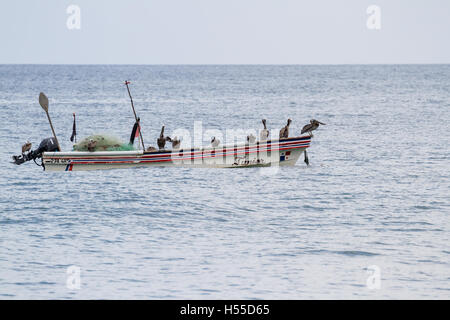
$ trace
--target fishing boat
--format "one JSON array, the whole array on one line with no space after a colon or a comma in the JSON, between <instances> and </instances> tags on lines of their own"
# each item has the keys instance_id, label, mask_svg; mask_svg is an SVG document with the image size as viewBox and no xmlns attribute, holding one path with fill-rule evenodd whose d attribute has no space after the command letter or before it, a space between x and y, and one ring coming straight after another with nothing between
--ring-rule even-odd
<instances>
[{"instance_id":1,"label":"fishing boat","mask_svg":"<svg viewBox=\"0 0 450 320\"><path fill-rule=\"evenodd\" d=\"M69 171L92 170L139 167L156 166L208 167L213 168L226 168L253 167L277 165L284 166L293 166L312 141L310 136L302 136L276 140L272 140L260 142L237 144L219 147L211 147L171 150L163 150L147 152L142 150L130 151L106 151L84 152L75 151L67 152L44 152L42 156L42 164L46 171Z\"/></svg>"},{"instance_id":2,"label":"fishing boat","mask_svg":"<svg viewBox=\"0 0 450 320\"><path fill-rule=\"evenodd\" d=\"M13 156L13 163L19 165L30 160L43 167L47 171L74 171L159 166L172 166L218 168L233 168L275 166L294 166L300 157L304 153L306 164L309 164L306 150L310 145L312 134L301 136L265 140L259 141L247 139L246 143L236 143L228 145L214 145L205 147L183 148L175 147L171 150L150 148L146 149L140 128L140 119L136 114L132 97L128 86L129 82L125 81L136 121L133 127L130 142L125 146L132 149L99 149L98 141L86 138L82 148L76 149L76 144L73 151L62 151L54 130L48 111L49 100L42 92L39 96L39 103L46 113L54 137L47 138L42 141L36 150L31 150L31 143L26 143L22 148L22 154L18 156ZM139 137L142 149L138 150L132 147L136 137ZM74 120L71 142L76 137L75 114L73 114ZM106 141L101 136L99 142ZM41 164L37 163L36 159L41 159Z\"/></svg>"}]
</instances>

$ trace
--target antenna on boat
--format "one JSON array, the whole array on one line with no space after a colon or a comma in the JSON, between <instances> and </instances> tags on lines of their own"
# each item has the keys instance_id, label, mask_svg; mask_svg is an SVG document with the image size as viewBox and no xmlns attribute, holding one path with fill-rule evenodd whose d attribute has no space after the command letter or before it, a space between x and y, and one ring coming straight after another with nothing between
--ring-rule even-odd
<instances>
[{"instance_id":1,"label":"antenna on boat","mask_svg":"<svg viewBox=\"0 0 450 320\"><path fill-rule=\"evenodd\" d=\"M59 151L61 151L61 149L55 133L48 111L49 103L49 101L46 95L42 92L40 92L39 99L39 103L46 113L47 116L50 124L51 129L57 145Z\"/></svg>"},{"instance_id":2,"label":"antenna on boat","mask_svg":"<svg viewBox=\"0 0 450 320\"><path fill-rule=\"evenodd\" d=\"M127 89L131 102L132 109L135 117L136 123L138 124L139 128L139 134L143 150L145 151L145 148L144 143L140 126L140 118L137 117L135 110L133 101L128 84L130 84L130 82L129 81L125 81L125 86L126 84Z\"/></svg>"}]
</instances>

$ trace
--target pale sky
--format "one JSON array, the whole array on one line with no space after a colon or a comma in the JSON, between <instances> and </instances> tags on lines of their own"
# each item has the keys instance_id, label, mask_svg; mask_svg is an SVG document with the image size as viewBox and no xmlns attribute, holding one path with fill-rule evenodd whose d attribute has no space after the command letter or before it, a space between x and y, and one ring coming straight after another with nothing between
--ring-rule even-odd
<instances>
[{"instance_id":1,"label":"pale sky","mask_svg":"<svg viewBox=\"0 0 450 320\"><path fill-rule=\"evenodd\" d=\"M0 15L0 63L93 64L346 64L375 63L450 63L450 0L257 0L39 0L2 0ZM80 8L81 29L68 30L66 23L68 18L67 7L73 4ZM369 16L366 11L370 4L380 7L380 30L368 30L366 23Z\"/></svg>"}]
</instances>

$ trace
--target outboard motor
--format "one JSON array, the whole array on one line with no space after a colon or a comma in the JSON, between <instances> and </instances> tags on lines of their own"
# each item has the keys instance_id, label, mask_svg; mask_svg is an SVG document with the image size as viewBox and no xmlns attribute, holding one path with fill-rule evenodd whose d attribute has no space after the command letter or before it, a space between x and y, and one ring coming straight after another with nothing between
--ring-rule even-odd
<instances>
[{"instance_id":1,"label":"outboard motor","mask_svg":"<svg viewBox=\"0 0 450 320\"><path fill-rule=\"evenodd\" d=\"M50 137L43 140L42 141L37 149L33 151L33 150L25 154L23 154L19 156L14 156L12 157L15 164L19 165L25 162L39 158L41 158L43 153L46 152L50 152L59 151L58 146L54 137Z\"/></svg>"}]
</instances>

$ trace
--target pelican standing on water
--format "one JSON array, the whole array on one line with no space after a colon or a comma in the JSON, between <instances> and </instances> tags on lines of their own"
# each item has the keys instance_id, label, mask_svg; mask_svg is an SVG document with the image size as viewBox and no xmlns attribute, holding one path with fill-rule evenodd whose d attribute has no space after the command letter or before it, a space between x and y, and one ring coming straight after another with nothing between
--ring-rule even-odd
<instances>
[{"instance_id":1,"label":"pelican standing on water","mask_svg":"<svg viewBox=\"0 0 450 320\"><path fill-rule=\"evenodd\" d=\"M289 134L289 127L292 121L293 120L289 119L287 121L287 125L280 130L279 136L280 140L282 138L288 138Z\"/></svg>"},{"instance_id":2,"label":"pelican standing on water","mask_svg":"<svg viewBox=\"0 0 450 320\"><path fill-rule=\"evenodd\" d=\"M309 133L312 137L312 131L317 129L318 128L320 124L325 125L325 123L323 123L314 119L311 119L309 124L306 125L302 128L301 133L302 134L306 132L310 132Z\"/></svg>"},{"instance_id":3,"label":"pelican standing on water","mask_svg":"<svg viewBox=\"0 0 450 320\"><path fill-rule=\"evenodd\" d=\"M265 129L261 130L260 135L260 141L264 141L268 139L269 135L269 131L266 126L266 119L262 119L262 122L264 126L264 128Z\"/></svg>"},{"instance_id":4,"label":"pelican standing on water","mask_svg":"<svg viewBox=\"0 0 450 320\"><path fill-rule=\"evenodd\" d=\"M166 141L171 141L171 138L169 137L164 137L164 130L165 126L162 126L162 127L161 131L160 136L157 140L157 142L159 149L164 149Z\"/></svg>"}]
</instances>

